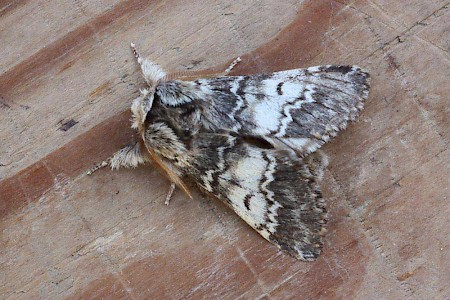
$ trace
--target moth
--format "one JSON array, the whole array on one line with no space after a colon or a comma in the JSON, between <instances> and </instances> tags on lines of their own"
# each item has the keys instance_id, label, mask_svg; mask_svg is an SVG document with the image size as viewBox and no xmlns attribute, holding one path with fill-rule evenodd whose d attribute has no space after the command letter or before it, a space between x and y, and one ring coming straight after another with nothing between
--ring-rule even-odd
<instances>
[{"instance_id":1,"label":"moth","mask_svg":"<svg viewBox=\"0 0 450 300\"><path fill-rule=\"evenodd\" d=\"M323 172L327 165L327 159L318 149L356 118L368 96L369 86L369 74L356 66L343 66L327 65L248 76L227 76L239 58L220 76L188 80L169 75L156 64L140 56L132 43L133 52L141 68L146 86L132 103L132 127L140 137L139 141L126 146L91 171L109 165L113 170L121 167L132 168L150 162L161 169L172 183L166 201L166 205L176 186L192 197L183 180L186 175L194 180L201 189L226 203L246 222L263 237L294 257L307 261L315 260L319 255L323 244L322 238L326 231L327 214L320 187Z\"/></svg>"}]
</instances>

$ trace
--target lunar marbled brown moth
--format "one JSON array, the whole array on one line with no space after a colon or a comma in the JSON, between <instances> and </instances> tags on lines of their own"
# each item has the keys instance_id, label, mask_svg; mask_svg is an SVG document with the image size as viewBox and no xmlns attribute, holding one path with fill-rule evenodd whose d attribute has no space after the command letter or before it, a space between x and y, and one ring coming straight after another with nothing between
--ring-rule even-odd
<instances>
[{"instance_id":1,"label":"lunar marbled brown moth","mask_svg":"<svg viewBox=\"0 0 450 300\"><path fill-rule=\"evenodd\" d=\"M327 65L249 76L227 76L239 58L220 76L190 80L175 79L166 73L156 64L140 56L132 43L133 51L141 68L147 86L132 103L132 127L140 135L140 141L125 147L94 169L108 165L115 169L122 167L130 168L149 162L162 169L172 183L166 203L176 186L191 195L182 178L186 176L191 178L204 190L228 204L234 211L263 237L294 257L308 261L316 259L320 253L327 220L325 205L320 188L322 174L328 160L318 149L356 118L368 96L369 84L369 75L357 66L345 66Z\"/></svg>"}]
</instances>

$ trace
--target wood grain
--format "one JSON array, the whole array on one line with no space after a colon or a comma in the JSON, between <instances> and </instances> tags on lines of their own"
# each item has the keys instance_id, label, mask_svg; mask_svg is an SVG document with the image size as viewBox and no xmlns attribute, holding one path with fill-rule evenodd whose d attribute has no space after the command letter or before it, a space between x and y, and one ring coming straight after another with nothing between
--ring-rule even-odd
<instances>
[{"instance_id":1,"label":"wood grain","mask_svg":"<svg viewBox=\"0 0 450 300\"><path fill-rule=\"evenodd\" d=\"M449 1L332 1L318 0L296 1L142 1L0 1L0 123L0 223L1 230L0 299L61 298L83 299L90 298L138 299L159 298L225 299L356 298L440 299L450 294L450 240L449 217L450 173L448 79L450 73L448 21L450 14ZM244 58L232 74L251 74L323 64L359 64L372 74L372 88L370 97L360 119L324 148L331 160L323 185L331 217L323 255L314 263L298 262L276 250L222 204L205 198L194 188L194 201L177 191L169 207L163 204L169 182L151 167L114 172L103 170L90 177L84 175L86 170L132 139L128 108L143 83L129 49L129 42L135 42L142 53L169 70L219 70L238 55Z\"/></svg>"}]
</instances>

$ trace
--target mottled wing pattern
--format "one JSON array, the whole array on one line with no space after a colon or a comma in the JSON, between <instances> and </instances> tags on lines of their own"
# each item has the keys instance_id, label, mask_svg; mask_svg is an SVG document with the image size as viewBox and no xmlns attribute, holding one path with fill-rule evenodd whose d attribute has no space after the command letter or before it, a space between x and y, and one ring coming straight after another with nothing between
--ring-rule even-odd
<instances>
[{"instance_id":1,"label":"mottled wing pattern","mask_svg":"<svg viewBox=\"0 0 450 300\"><path fill-rule=\"evenodd\" d=\"M348 120L354 120L368 95L368 74L357 67L339 66L322 66L311 68L277 72L270 75L261 75L253 77L217 78L207 82L203 81L200 83L209 85L214 92L211 109L222 113L229 114L235 122L232 129L242 134L262 136L274 146L280 148L289 148L302 155L313 152L347 126ZM234 103L230 111L223 110L229 108L224 104L230 102ZM231 100L230 95L234 96Z\"/></svg>"},{"instance_id":2,"label":"mottled wing pattern","mask_svg":"<svg viewBox=\"0 0 450 300\"><path fill-rule=\"evenodd\" d=\"M277 72L266 75L221 77L209 79L201 79L191 84L173 81L161 86L158 92L163 100L177 98L173 94L185 96L183 101L191 101L202 107L202 116L205 127L211 130L225 129L243 135L262 137L278 149L292 149L301 157L313 152L347 126L348 121L354 120L361 109L368 95L369 83L369 75L356 66L318 66L305 69L299 69Z\"/></svg>"},{"instance_id":3,"label":"mottled wing pattern","mask_svg":"<svg viewBox=\"0 0 450 300\"><path fill-rule=\"evenodd\" d=\"M321 66L309 68L277 72L266 75L223 77L193 81L163 81L156 87L155 98L150 114L146 120L150 124L145 142L183 173L189 175L205 190L221 199L232 207L237 214L264 237L292 255L303 260L313 260L319 255L322 244L321 237L325 231L326 214L319 184L326 160L315 151L356 117L368 95L369 75L356 66ZM159 133L164 128L164 135Z\"/></svg>"},{"instance_id":4,"label":"mottled wing pattern","mask_svg":"<svg viewBox=\"0 0 450 300\"><path fill-rule=\"evenodd\" d=\"M289 151L270 149L263 149L245 141L240 137L226 134L204 133L198 133L191 141L191 151L187 153L187 163L178 164L185 174L189 175L204 189L230 205L237 214L264 237L292 255L303 260L313 260L319 255L322 245L321 237L325 232L326 214L323 201L319 187L320 173L326 164L320 156L310 157L304 160L291 157Z\"/></svg>"}]
</instances>

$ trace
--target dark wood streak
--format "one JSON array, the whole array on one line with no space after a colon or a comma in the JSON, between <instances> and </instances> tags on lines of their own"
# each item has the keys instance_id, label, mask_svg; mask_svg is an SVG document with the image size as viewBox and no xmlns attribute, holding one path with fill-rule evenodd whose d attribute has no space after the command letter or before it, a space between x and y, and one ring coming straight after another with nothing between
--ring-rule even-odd
<instances>
[{"instance_id":1,"label":"dark wood streak","mask_svg":"<svg viewBox=\"0 0 450 300\"><path fill-rule=\"evenodd\" d=\"M73 120L75 119L71 119L65 122L63 122L62 121L61 126L57 129L63 131L67 131L74 126L80 122Z\"/></svg>"}]
</instances>

